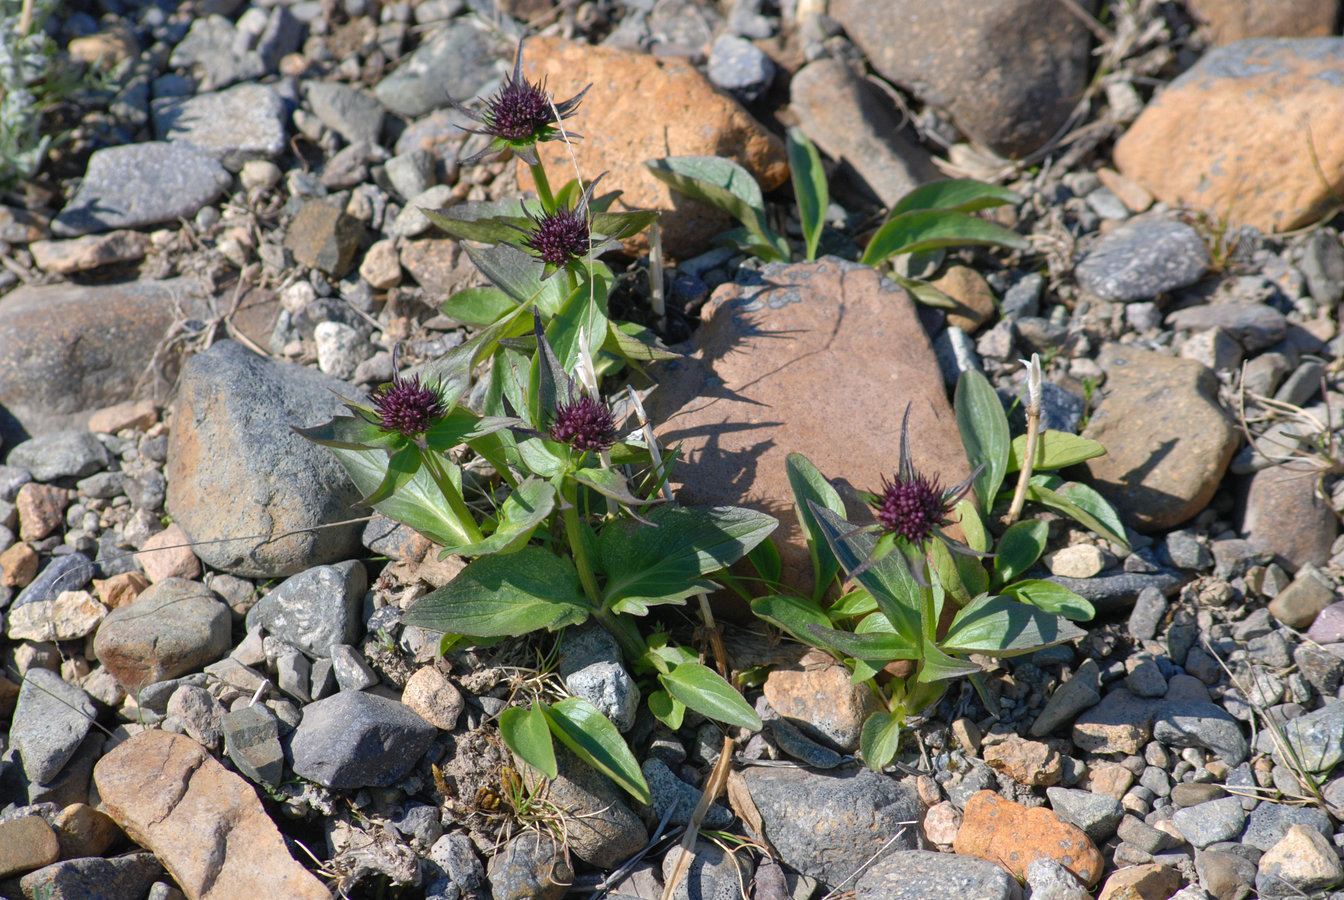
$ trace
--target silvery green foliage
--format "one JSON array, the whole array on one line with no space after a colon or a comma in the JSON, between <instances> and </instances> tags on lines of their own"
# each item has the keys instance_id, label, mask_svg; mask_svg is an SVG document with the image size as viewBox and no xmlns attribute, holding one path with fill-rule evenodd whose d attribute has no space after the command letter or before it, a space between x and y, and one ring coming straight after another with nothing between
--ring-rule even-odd
<instances>
[{"instance_id":1,"label":"silvery green foliage","mask_svg":"<svg viewBox=\"0 0 1344 900\"><path fill-rule=\"evenodd\" d=\"M55 47L43 28L59 4L59 0L35 0L26 35L21 33L22 0L0 0L0 185L32 177L40 167L50 143L50 136L41 134L42 116L45 104L41 87L48 74L48 64Z\"/></svg>"}]
</instances>

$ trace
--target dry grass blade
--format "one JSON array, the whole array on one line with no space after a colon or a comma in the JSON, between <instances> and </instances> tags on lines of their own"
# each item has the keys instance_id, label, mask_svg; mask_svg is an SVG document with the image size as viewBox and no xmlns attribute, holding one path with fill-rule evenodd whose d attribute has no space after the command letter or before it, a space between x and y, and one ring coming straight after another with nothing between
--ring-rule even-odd
<instances>
[{"instance_id":1,"label":"dry grass blade","mask_svg":"<svg viewBox=\"0 0 1344 900\"><path fill-rule=\"evenodd\" d=\"M684 877L692 860L691 849L694 845L705 816L710 806L724 788L729 773L734 745L733 738L725 736L718 760L706 784L677 850L678 856L676 863L664 886L661 900L669 900Z\"/></svg>"}]
</instances>

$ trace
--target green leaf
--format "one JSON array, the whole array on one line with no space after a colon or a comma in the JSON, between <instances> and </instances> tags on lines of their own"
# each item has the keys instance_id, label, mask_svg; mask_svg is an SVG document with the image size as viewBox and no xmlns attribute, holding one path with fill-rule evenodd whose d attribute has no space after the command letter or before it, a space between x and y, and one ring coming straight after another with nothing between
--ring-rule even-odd
<instances>
[{"instance_id":1,"label":"green leaf","mask_svg":"<svg viewBox=\"0 0 1344 900\"><path fill-rule=\"evenodd\" d=\"M681 358L681 354L675 353L664 347L653 332L634 323L618 323L610 319L608 333L602 345L603 350L625 360L638 363Z\"/></svg>"},{"instance_id":2,"label":"green leaf","mask_svg":"<svg viewBox=\"0 0 1344 900\"><path fill-rule=\"evenodd\" d=\"M787 477L792 491L800 527L809 549L817 592L823 591L837 576L840 565L824 536L819 529L809 501L842 517L846 514L843 502L836 491L817 468L803 454L791 453L786 458L785 464Z\"/></svg>"},{"instance_id":3,"label":"green leaf","mask_svg":"<svg viewBox=\"0 0 1344 900\"><path fill-rule=\"evenodd\" d=\"M556 758L546 716L535 700L530 708L510 707L499 714L498 725L502 737L508 747L521 758L549 778L556 779L558 772Z\"/></svg>"},{"instance_id":4,"label":"green leaf","mask_svg":"<svg viewBox=\"0 0 1344 900\"><path fill-rule=\"evenodd\" d=\"M387 461L387 469L385 477L375 489L359 501L359 505L370 506L383 502L407 484L420 469L422 462L421 448L413 444L407 444L391 454Z\"/></svg>"},{"instance_id":5,"label":"green leaf","mask_svg":"<svg viewBox=\"0 0 1344 900\"><path fill-rule=\"evenodd\" d=\"M674 732L681 729L686 708L685 705L676 700L666 690L660 690L649 693L647 700L649 710L656 718Z\"/></svg>"},{"instance_id":6,"label":"green leaf","mask_svg":"<svg viewBox=\"0 0 1344 900\"><path fill-rule=\"evenodd\" d=\"M827 609L827 614L833 623L843 618L852 618L865 615L878 609L877 604L870 592L860 586L846 593Z\"/></svg>"},{"instance_id":7,"label":"green leaf","mask_svg":"<svg viewBox=\"0 0 1344 900\"><path fill-rule=\"evenodd\" d=\"M831 628L831 620L818 604L808 599L790 595L775 594L751 600L751 611L758 617L781 629L799 641L811 645L817 643L808 628L812 624L824 628Z\"/></svg>"},{"instance_id":8,"label":"green leaf","mask_svg":"<svg viewBox=\"0 0 1344 900\"><path fill-rule=\"evenodd\" d=\"M625 477L620 471L614 468L580 468L573 473L576 481L595 490L602 495L613 499L620 503L632 506L642 504L646 502L633 494Z\"/></svg>"},{"instance_id":9,"label":"green leaf","mask_svg":"<svg viewBox=\"0 0 1344 900\"><path fill-rule=\"evenodd\" d=\"M565 297L565 278L542 279L545 269L543 262L509 244L503 243L480 249L469 244L462 245L477 269L499 289L521 305L533 304L547 320L558 311Z\"/></svg>"},{"instance_id":10,"label":"green leaf","mask_svg":"<svg viewBox=\"0 0 1344 900\"><path fill-rule=\"evenodd\" d=\"M791 177L800 217L806 248L805 261L814 261L824 224L829 198L826 176L817 148L796 128L790 128L787 133L787 153L791 171Z\"/></svg>"},{"instance_id":11,"label":"green leaf","mask_svg":"<svg viewBox=\"0 0 1344 900\"><path fill-rule=\"evenodd\" d=\"M958 613L941 644L944 648L967 653L976 652L993 656L1014 656L1084 637L1086 632L1059 616L1006 597L991 597L984 601L965 608Z\"/></svg>"},{"instance_id":12,"label":"green leaf","mask_svg":"<svg viewBox=\"0 0 1344 900\"><path fill-rule=\"evenodd\" d=\"M528 546L513 554L484 556L467 565L451 582L423 597L404 614L403 622L430 630L478 637L516 636L542 629L552 630L581 623L589 616L589 610L573 564L540 547Z\"/></svg>"},{"instance_id":13,"label":"green leaf","mask_svg":"<svg viewBox=\"0 0 1344 900\"><path fill-rule=\"evenodd\" d=\"M1068 515L1100 536L1128 547L1124 534L1124 529L1114 508L1095 490L1085 485L1075 483L1062 486L1059 490L1051 490L1037 483L1034 476L1027 491L1028 499Z\"/></svg>"},{"instance_id":14,"label":"green leaf","mask_svg":"<svg viewBox=\"0 0 1344 900\"><path fill-rule=\"evenodd\" d=\"M914 189L899 200L888 215L888 219L913 210L938 209L971 212L996 206L1019 203L1023 197L1005 188L972 179L951 179L932 182Z\"/></svg>"},{"instance_id":15,"label":"green leaf","mask_svg":"<svg viewBox=\"0 0 1344 900\"><path fill-rule=\"evenodd\" d=\"M430 450L444 454L460 445L501 430L522 424L518 419L511 417L483 417L468 409L457 407L431 426L425 435L425 442Z\"/></svg>"},{"instance_id":16,"label":"green leaf","mask_svg":"<svg viewBox=\"0 0 1344 900\"><path fill-rule=\"evenodd\" d=\"M1007 418L997 394L984 375L974 370L968 370L961 375L956 388L954 400L955 415L962 443L972 469L984 462L984 467L974 479L974 488L982 510L990 511L1004 478L1010 446L1010 436Z\"/></svg>"},{"instance_id":17,"label":"green leaf","mask_svg":"<svg viewBox=\"0 0 1344 900\"><path fill-rule=\"evenodd\" d=\"M760 730L762 726L761 720L739 692L715 672L698 663L682 663L667 673L658 675L658 680L669 694L688 708L716 721L753 730Z\"/></svg>"},{"instance_id":18,"label":"green leaf","mask_svg":"<svg viewBox=\"0 0 1344 900\"><path fill-rule=\"evenodd\" d=\"M893 760L899 748L901 728L905 717L898 713L878 712L869 715L862 727L860 739L860 751L866 765L874 771L880 771Z\"/></svg>"},{"instance_id":19,"label":"green leaf","mask_svg":"<svg viewBox=\"0 0 1344 900\"><path fill-rule=\"evenodd\" d=\"M1052 470L1072 465L1094 458L1105 455L1106 449L1099 442L1056 430L1044 430L1039 433L1035 459L1033 463L1033 471ZM1012 441L1007 469L1008 473L1020 471L1026 450L1027 435L1020 435Z\"/></svg>"},{"instance_id":20,"label":"green leaf","mask_svg":"<svg viewBox=\"0 0 1344 900\"><path fill-rule=\"evenodd\" d=\"M651 803L648 786L644 779L637 761L615 726L587 701L572 696L543 709L552 733L583 760L610 778L639 802L646 805Z\"/></svg>"},{"instance_id":21,"label":"green leaf","mask_svg":"<svg viewBox=\"0 0 1344 900\"><path fill-rule=\"evenodd\" d=\"M1000 538L993 565L998 585L1015 579L1034 565L1044 551L1048 538L1048 523L1038 519L1018 521L1008 528Z\"/></svg>"},{"instance_id":22,"label":"green leaf","mask_svg":"<svg viewBox=\"0 0 1344 900\"><path fill-rule=\"evenodd\" d=\"M552 484L535 477L528 477L513 490L501 505L498 525L493 533L479 542L454 548L453 552L460 556L469 557L500 553L508 553L522 548L555 508L556 490Z\"/></svg>"},{"instance_id":23,"label":"green leaf","mask_svg":"<svg viewBox=\"0 0 1344 900\"><path fill-rule=\"evenodd\" d=\"M347 416L337 416L323 424L307 428L292 427L293 431L310 440L328 447L355 450L383 449L391 453L406 443L406 439L398 433L388 431L360 415L355 417Z\"/></svg>"},{"instance_id":24,"label":"green leaf","mask_svg":"<svg viewBox=\"0 0 1344 900\"><path fill-rule=\"evenodd\" d=\"M920 586L911 573L908 564L899 548L868 564L873 557L878 540L872 532L859 531L853 525L829 510L810 502L810 507L823 534L841 566L867 590L899 634L912 644L923 634L922 619L923 600ZM851 574L864 565L868 565L857 577Z\"/></svg>"},{"instance_id":25,"label":"green leaf","mask_svg":"<svg viewBox=\"0 0 1344 900\"><path fill-rule=\"evenodd\" d=\"M930 307L945 309L956 309L961 305L958 301L926 281L920 279L906 277L894 272L887 276L911 294L916 301Z\"/></svg>"},{"instance_id":26,"label":"green leaf","mask_svg":"<svg viewBox=\"0 0 1344 900\"><path fill-rule=\"evenodd\" d=\"M773 249L778 260L788 261L789 255L787 242L768 228L761 189L750 172L733 160L716 156L684 156L656 159L645 163L651 174L682 194L711 204L733 215L760 243Z\"/></svg>"},{"instance_id":27,"label":"green leaf","mask_svg":"<svg viewBox=\"0 0 1344 900\"><path fill-rule=\"evenodd\" d=\"M973 595L969 587L961 578L961 568L958 564L958 558L954 555L945 542L934 540L928 545L927 552L929 561L936 577L935 583L943 588L946 594L952 597L959 606L969 601ZM977 586L981 579L973 575ZM976 569L983 570L977 564Z\"/></svg>"},{"instance_id":28,"label":"green leaf","mask_svg":"<svg viewBox=\"0 0 1344 900\"><path fill-rule=\"evenodd\" d=\"M675 602L715 586L701 577L736 562L771 533L779 525L773 517L749 509L734 507L664 507L653 509L647 517L654 527L631 521L618 521L604 528L598 542L599 567L607 576L604 600L606 607L641 615L646 613L648 605Z\"/></svg>"},{"instance_id":29,"label":"green leaf","mask_svg":"<svg viewBox=\"0 0 1344 900\"><path fill-rule=\"evenodd\" d=\"M847 656L883 664L894 660L919 658L920 650L918 644L895 632L874 632L866 633L852 632L815 625L809 625L808 630L811 636L810 643L833 649Z\"/></svg>"},{"instance_id":30,"label":"green leaf","mask_svg":"<svg viewBox=\"0 0 1344 900\"><path fill-rule=\"evenodd\" d=\"M1048 613L1060 615L1075 621L1089 621L1095 616L1095 609L1089 601L1059 584L1047 580L1027 579L1006 585L1002 590L1004 594L1036 607Z\"/></svg>"},{"instance_id":31,"label":"green leaf","mask_svg":"<svg viewBox=\"0 0 1344 900\"><path fill-rule=\"evenodd\" d=\"M471 535L454 513L428 470L422 466L390 496L374 504L373 508L449 549L469 543ZM388 456L383 450L353 450L334 446L332 450L362 495L368 496L385 480L388 467ZM456 466L444 460L442 464L451 477L457 475L460 482L460 472Z\"/></svg>"},{"instance_id":32,"label":"green leaf","mask_svg":"<svg viewBox=\"0 0 1344 900\"><path fill-rule=\"evenodd\" d=\"M437 359L426 364L422 370L424 383L439 383L442 390L452 390L454 399L465 392L471 383L473 374L477 366L496 355L501 341L529 332L532 327L532 318L525 307L519 306L502 318L483 329L468 340Z\"/></svg>"},{"instance_id":33,"label":"green leaf","mask_svg":"<svg viewBox=\"0 0 1344 900\"><path fill-rule=\"evenodd\" d=\"M450 318L469 325L489 325L518 308L517 303L501 290L491 287L473 287L457 291L440 306L441 313Z\"/></svg>"},{"instance_id":34,"label":"green leaf","mask_svg":"<svg viewBox=\"0 0 1344 900\"><path fill-rule=\"evenodd\" d=\"M895 255L943 247L970 245L997 246L1020 251L1029 249L1030 245L1026 239L1012 230L978 217L964 213L944 210L926 209L906 212L889 219L871 238L860 260L865 265L876 266Z\"/></svg>"},{"instance_id":35,"label":"green leaf","mask_svg":"<svg viewBox=\"0 0 1344 900\"><path fill-rule=\"evenodd\" d=\"M593 216L590 227L592 234L618 238L640 233L659 218L659 212L655 210L638 210L634 211L613 213L599 213Z\"/></svg>"},{"instance_id":36,"label":"green leaf","mask_svg":"<svg viewBox=\"0 0 1344 900\"><path fill-rule=\"evenodd\" d=\"M609 324L605 310L607 306L607 288L605 282L580 282L546 328L546 335L553 348L555 355L565 370L573 372L579 361L579 336L584 335L587 351L591 357L595 357L606 338Z\"/></svg>"},{"instance_id":37,"label":"green leaf","mask_svg":"<svg viewBox=\"0 0 1344 900\"><path fill-rule=\"evenodd\" d=\"M451 214L447 209L433 210L421 207L420 211L429 221L440 229L456 238L488 244L498 244L504 242L519 242L533 226L525 216L498 216L475 219L464 219Z\"/></svg>"},{"instance_id":38,"label":"green leaf","mask_svg":"<svg viewBox=\"0 0 1344 900\"><path fill-rule=\"evenodd\" d=\"M916 683L925 684L975 674L981 671L980 667L973 663L950 656L933 643L925 641L923 645L920 664Z\"/></svg>"},{"instance_id":39,"label":"green leaf","mask_svg":"<svg viewBox=\"0 0 1344 900\"><path fill-rule=\"evenodd\" d=\"M764 585L769 586L779 585L782 575L782 560L778 549L772 539L767 539L759 544L748 553L748 559L756 569Z\"/></svg>"},{"instance_id":40,"label":"green leaf","mask_svg":"<svg viewBox=\"0 0 1344 900\"><path fill-rule=\"evenodd\" d=\"M963 497L954 508L958 516L958 521L966 541L967 546L978 552L987 552L989 548L989 537L979 511L974 502L968 497Z\"/></svg>"}]
</instances>

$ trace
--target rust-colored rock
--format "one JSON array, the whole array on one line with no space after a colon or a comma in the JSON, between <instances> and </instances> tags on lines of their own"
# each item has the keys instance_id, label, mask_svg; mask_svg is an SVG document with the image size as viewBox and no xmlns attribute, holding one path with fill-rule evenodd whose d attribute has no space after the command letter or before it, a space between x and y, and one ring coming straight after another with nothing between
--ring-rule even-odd
<instances>
[{"instance_id":1,"label":"rust-colored rock","mask_svg":"<svg viewBox=\"0 0 1344 900\"><path fill-rule=\"evenodd\" d=\"M810 578L808 554L798 527L784 462L790 452L801 453L851 496L851 516L863 514L849 487L872 491L897 469L902 416L910 402L911 453L919 471L953 485L969 472L939 371L914 302L903 290L870 268L828 257L816 263L764 266L761 284L720 286L705 308L694 357L660 366L659 385L647 404L663 445L681 444L683 459L674 470L681 502L692 505L743 504L774 514L782 523L774 535L785 561L786 576L800 583Z\"/></svg>"},{"instance_id":2,"label":"rust-colored rock","mask_svg":"<svg viewBox=\"0 0 1344 900\"><path fill-rule=\"evenodd\" d=\"M1116 144L1113 156L1119 172L1140 182L1161 200L1176 206L1190 206L1227 219L1232 226L1248 224L1267 232L1293 230L1320 217L1344 190L1344 93L1338 86L1339 73L1344 64L1344 38L1264 39L1244 40L1211 52L1159 94Z\"/></svg>"},{"instance_id":3,"label":"rust-colored rock","mask_svg":"<svg viewBox=\"0 0 1344 900\"><path fill-rule=\"evenodd\" d=\"M36 551L28 543L20 542L12 545L0 554L0 585L13 588L24 588L31 582L37 573L39 557Z\"/></svg>"},{"instance_id":4,"label":"rust-colored rock","mask_svg":"<svg viewBox=\"0 0 1344 900\"><path fill-rule=\"evenodd\" d=\"M200 577L202 565L190 547L191 541L179 523L174 524L147 539L136 556L150 583L157 583L168 578L181 578L190 580Z\"/></svg>"},{"instance_id":5,"label":"rust-colored rock","mask_svg":"<svg viewBox=\"0 0 1344 900\"><path fill-rule=\"evenodd\" d=\"M985 746L982 753L985 763L992 768L1006 773L1020 784L1042 787L1058 784L1062 775L1062 761L1059 753L1045 743L1023 739L1016 735L1010 735L1006 740Z\"/></svg>"},{"instance_id":6,"label":"rust-colored rock","mask_svg":"<svg viewBox=\"0 0 1344 900\"><path fill-rule=\"evenodd\" d=\"M947 324L961 328L969 334L973 333L994 316L997 306L993 291L980 273L967 266L952 264L945 273L930 283L955 301L956 307L947 311Z\"/></svg>"},{"instance_id":7,"label":"rust-colored rock","mask_svg":"<svg viewBox=\"0 0 1344 900\"><path fill-rule=\"evenodd\" d=\"M833 665L802 671L782 669L773 670L766 679L763 692L774 710L809 735L850 754L857 750L863 723L869 714L877 709L876 701L870 689L864 684L852 685L849 671L842 666Z\"/></svg>"},{"instance_id":8,"label":"rust-colored rock","mask_svg":"<svg viewBox=\"0 0 1344 900\"><path fill-rule=\"evenodd\" d=\"M1027 868L1035 859L1049 858L1068 869L1086 885L1091 886L1100 879L1104 863L1102 855L1082 830L1064 821L1047 807L1028 808L1007 800L990 791L979 791L965 805L962 822L954 843L954 852L988 860L1002 866L1020 880L1025 880Z\"/></svg>"},{"instance_id":9,"label":"rust-colored rock","mask_svg":"<svg viewBox=\"0 0 1344 900\"><path fill-rule=\"evenodd\" d=\"M40 816L28 815L0 824L0 877L31 870L50 864L59 858L60 850L57 836L51 827Z\"/></svg>"},{"instance_id":10,"label":"rust-colored rock","mask_svg":"<svg viewBox=\"0 0 1344 900\"><path fill-rule=\"evenodd\" d=\"M1111 343L1103 348L1097 361L1108 374L1102 400L1084 432L1084 436L1102 443L1108 454L1085 463L1095 487L1115 506L1123 522L1142 532L1171 528L1197 515L1212 498L1240 441L1233 421L1217 402L1217 383L1211 371L1200 363Z\"/></svg>"},{"instance_id":11,"label":"rust-colored rock","mask_svg":"<svg viewBox=\"0 0 1344 900\"><path fill-rule=\"evenodd\" d=\"M1248 38L1272 38L1325 37L1334 34L1341 7L1339 0L1186 0L1186 7L1195 18L1207 24L1215 45L1224 45Z\"/></svg>"},{"instance_id":12,"label":"rust-colored rock","mask_svg":"<svg viewBox=\"0 0 1344 900\"><path fill-rule=\"evenodd\" d=\"M38 541L56 532L64 522L64 511L71 499L71 491L56 486L30 482L20 488L15 499L19 520L19 536L24 541Z\"/></svg>"},{"instance_id":13,"label":"rust-colored rock","mask_svg":"<svg viewBox=\"0 0 1344 900\"><path fill-rule=\"evenodd\" d=\"M75 803L64 808L56 818L54 827L61 849L61 857L65 859L100 856L114 843L121 834L119 827L110 817L84 803Z\"/></svg>"},{"instance_id":14,"label":"rust-colored rock","mask_svg":"<svg viewBox=\"0 0 1344 900\"><path fill-rule=\"evenodd\" d=\"M131 571L116 575L104 580L94 579L94 587L100 601L110 609L133 602L151 583L141 572Z\"/></svg>"},{"instance_id":15,"label":"rust-colored rock","mask_svg":"<svg viewBox=\"0 0 1344 900\"><path fill-rule=\"evenodd\" d=\"M292 900L330 900L331 895L322 883L289 855L282 837L249 784L216 762L204 748L190 738L161 731L147 731L133 736L102 758L95 767L94 780L106 811L136 842L153 851L190 900L257 900L258 896Z\"/></svg>"},{"instance_id":16,"label":"rust-colored rock","mask_svg":"<svg viewBox=\"0 0 1344 900\"><path fill-rule=\"evenodd\" d=\"M584 138L572 144L584 180L609 172L600 189L624 191L617 207L664 210L661 222L663 247L670 256L686 257L707 249L715 235L736 224L723 212L673 192L646 171L645 161L668 156L722 156L734 159L750 171L766 192L778 186L789 177L784 146L733 99L713 88L708 80L686 61L569 42L553 38L529 39L525 51L526 76L531 80L546 79L547 88L558 101L572 97L591 82L592 86L575 116L564 123ZM571 151L562 141L541 144L539 154L555 187L573 178ZM519 181L526 188L533 186L528 168L520 162ZM632 250L645 249L648 242L641 236L629 242Z\"/></svg>"},{"instance_id":17,"label":"rust-colored rock","mask_svg":"<svg viewBox=\"0 0 1344 900\"><path fill-rule=\"evenodd\" d=\"M1146 864L1125 867L1117 870L1107 879L1097 900L1167 900L1183 886L1184 880L1178 870L1165 866L1156 864Z\"/></svg>"},{"instance_id":18,"label":"rust-colored rock","mask_svg":"<svg viewBox=\"0 0 1344 900\"><path fill-rule=\"evenodd\" d=\"M1325 565L1338 532L1338 522L1330 505L1315 495L1318 473L1308 463L1290 463L1268 468L1255 473L1246 484L1243 522L1240 532L1258 548L1274 553L1277 561L1294 571L1304 564Z\"/></svg>"},{"instance_id":19,"label":"rust-colored rock","mask_svg":"<svg viewBox=\"0 0 1344 900\"><path fill-rule=\"evenodd\" d=\"M126 428L141 430L147 429L158 420L158 408L151 400L122 402L96 411L89 418L88 427L91 432L115 434Z\"/></svg>"}]
</instances>

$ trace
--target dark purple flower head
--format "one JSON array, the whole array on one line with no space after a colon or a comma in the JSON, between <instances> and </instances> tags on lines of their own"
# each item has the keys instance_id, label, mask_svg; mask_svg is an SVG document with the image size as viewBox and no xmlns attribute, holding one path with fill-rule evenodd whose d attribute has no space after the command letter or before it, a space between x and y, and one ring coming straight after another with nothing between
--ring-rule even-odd
<instances>
[{"instance_id":1,"label":"dark purple flower head","mask_svg":"<svg viewBox=\"0 0 1344 900\"><path fill-rule=\"evenodd\" d=\"M900 447L900 467L897 475L891 479L883 478L883 492L872 499L876 517L883 531L904 539L913 545L921 546L937 536L940 528L952 522L948 514L970 489L974 475L950 488L941 489L936 476L929 478L915 470L909 450L908 431L910 408L908 404L903 420Z\"/></svg>"},{"instance_id":2,"label":"dark purple flower head","mask_svg":"<svg viewBox=\"0 0 1344 900\"><path fill-rule=\"evenodd\" d=\"M580 451L600 451L608 449L620 439L613 414L602 402L586 395L582 395L567 402L559 402L548 430L548 436L555 441L568 444Z\"/></svg>"},{"instance_id":3,"label":"dark purple flower head","mask_svg":"<svg viewBox=\"0 0 1344 900\"><path fill-rule=\"evenodd\" d=\"M398 374L391 383L383 385L372 397L379 424L384 430L397 432L408 438L417 436L426 432L436 419L444 415L446 411L438 391L432 387L422 384L417 375L405 380Z\"/></svg>"},{"instance_id":4,"label":"dark purple flower head","mask_svg":"<svg viewBox=\"0 0 1344 900\"><path fill-rule=\"evenodd\" d=\"M561 269L570 262L583 258L589 252L591 245L589 227L586 212L560 207L555 212L536 218L534 227L523 242L530 249L545 263Z\"/></svg>"},{"instance_id":5,"label":"dark purple flower head","mask_svg":"<svg viewBox=\"0 0 1344 900\"><path fill-rule=\"evenodd\" d=\"M526 80L523 71L523 43L520 39L516 53L514 70L495 95L486 100L484 110L478 112L466 109L452 100L452 105L481 124L482 128L469 130L495 138L486 149L462 162L473 163L500 152L506 160L510 150L530 165L539 165L535 149L535 143L558 139L557 126L560 121L574 115L589 85L569 100L553 101L545 85L545 80L534 84ZM566 132L568 138L579 138L577 134Z\"/></svg>"}]
</instances>

